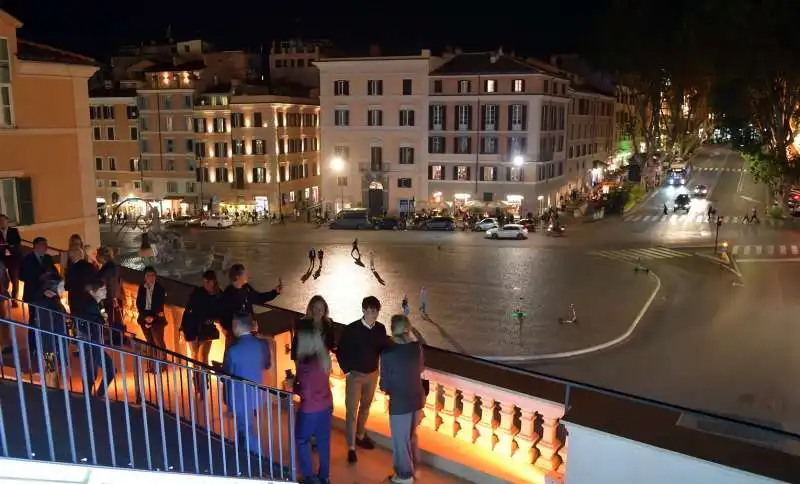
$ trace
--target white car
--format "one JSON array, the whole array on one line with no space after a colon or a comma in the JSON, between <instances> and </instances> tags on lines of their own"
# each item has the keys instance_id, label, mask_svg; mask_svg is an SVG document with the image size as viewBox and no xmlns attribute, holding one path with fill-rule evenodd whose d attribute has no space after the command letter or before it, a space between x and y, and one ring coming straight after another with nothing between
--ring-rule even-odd
<instances>
[{"instance_id":1,"label":"white car","mask_svg":"<svg viewBox=\"0 0 800 484\"><path fill-rule=\"evenodd\" d=\"M528 238L528 231L524 226L517 224L506 224L501 228L495 227L486 231L486 237L494 239L515 239L522 240Z\"/></svg>"},{"instance_id":2,"label":"white car","mask_svg":"<svg viewBox=\"0 0 800 484\"><path fill-rule=\"evenodd\" d=\"M475 225L475 231L484 231L488 230L492 228L497 228L499 225L497 219L493 218L487 218L482 220Z\"/></svg>"},{"instance_id":3,"label":"white car","mask_svg":"<svg viewBox=\"0 0 800 484\"><path fill-rule=\"evenodd\" d=\"M220 216L216 215L207 218L202 220L200 224L202 228L219 228L217 229L228 228L233 226L233 220L229 217L225 215Z\"/></svg>"}]
</instances>

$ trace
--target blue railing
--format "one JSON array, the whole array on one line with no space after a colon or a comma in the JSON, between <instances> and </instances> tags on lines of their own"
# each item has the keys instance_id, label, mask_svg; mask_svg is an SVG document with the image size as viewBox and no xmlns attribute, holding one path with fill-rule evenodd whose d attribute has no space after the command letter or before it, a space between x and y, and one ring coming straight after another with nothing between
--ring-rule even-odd
<instances>
[{"instance_id":1,"label":"blue railing","mask_svg":"<svg viewBox=\"0 0 800 484\"><path fill-rule=\"evenodd\" d=\"M294 438L294 406L292 394L229 376L171 352L158 350L126 333L35 305L31 325L0 319L0 341L6 348L0 361L0 455L7 457L125 468L296 481Z\"/></svg>"}]
</instances>

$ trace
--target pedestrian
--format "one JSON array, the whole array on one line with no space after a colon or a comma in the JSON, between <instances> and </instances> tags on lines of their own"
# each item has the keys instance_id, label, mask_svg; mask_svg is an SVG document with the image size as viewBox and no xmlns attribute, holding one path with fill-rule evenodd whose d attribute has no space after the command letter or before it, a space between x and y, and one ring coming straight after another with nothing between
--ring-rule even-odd
<instances>
[{"instance_id":1,"label":"pedestrian","mask_svg":"<svg viewBox=\"0 0 800 484\"><path fill-rule=\"evenodd\" d=\"M209 354L213 341L219 339L220 334L216 324L219 318L222 293L217 282L216 273L212 270L206 270L202 276L203 284L193 290L189 297L183 313L180 330L191 350L192 358L204 364L209 364ZM199 387L194 390L199 391Z\"/></svg>"},{"instance_id":2,"label":"pedestrian","mask_svg":"<svg viewBox=\"0 0 800 484\"><path fill-rule=\"evenodd\" d=\"M379 358L388 343L385 325L377 321L381 307L380 301L374 295L363 298L362 305L363 317L344 328L336 354L341 369L346 376L346 393L345 397L346 417L346 439L348 447L348 462L353 463L357 462L356 446L366 449L373 449L375 445L372 439L366 433L366 425L377 384Z\"/></svg>"},{"instance_id":3,"label":"pedestrian","mask_svg":"<svg viewBox=\"0 0 800 484\"><path fill-rule=\"evenodd\" d=\"M106 394L107 387L114 381L115 371L113 359L107 354L102 346L94 346L105 344L104 338L106 321L104 315L103 302L107 296L107 289L103 280L94 280L86 285L81 291L84 295L78 299L80 306L74 306L70 303L71 314L76 318L78 338L88 341L96 345L83 345L84 357L87 370L91 368L95 371L87 376L88 392L99 375L103 377L96 390L92 391L93 396L102 396Z\"/></svg>"},{"instance_id":4,"label":"pedestrian","mask_svg":"<svg viewBox=\"0 0 800 484\"><path fill-rule=\"evenodd\" d=\"M425 405L425 392L422 380L422 373L424 369L424 359L422 345L411 336L411 324L405 315L394 315L391 319L391 343L381 356L380 367L380 388L389 398L390 430L391 434L394 474L389 478L392 483L413 483L415 470L420 460L417 432L417 428L423 416L422 411Z\"/></svg>"},{"instance_id":5,"label":"pedestrian","mask_svg":"<svg viewBox=\"0 0 800 484\"><path fill-rule=\"evenodd\" d=\"M111 249L105 246L100 246L96 252L95 259L100 267L96 276L105 282L107 295L106 299L103 303L106 313L110 330L112 333L112 344L117 346L124 344L124 336L126 329L122 312L122 281L119 274L119 270L113 259L113 253Z\"/></svg>"},{"instance_id":6,"label":"pedestrian","mask_svg":"<svg viewBox=\"0 0 800 484\"><path fill-rule=\"evenodd\" d=\"M401 303L401 307L404 315L408 317L410 313L410 307L407 294L406 296L405 294Z\"/></svg>"},{"instance_id":7,"label":"pedestrian","mask_svg":"<svg viewBox=\"0 0 800 484\"><path fill-rule=\"evenodd\" d=\"M235 315L244 314L253 315L253 304L262 305L278 297L282 290L281 280L273 290L264 292L258 292L249 285L249 276L248 272L243 264L233 264L230 268L228 273L230 282L222 294L220 318L220 324L226 335L226 347L233 343L234 335L232 329L232 322Z\"/></svg>"},{"instance_id":8,"label":"pedestrian","mask_svg":"<svg viewBox=\"0 0 800 484\"><path fill-rule=\"evenodd\" d=\"M428 298L427 291L425 286L422 286L420 292L420 297L419 295L420 303L420 312L425 316L427 316L427 308Z\"/></svg>"},{"instance_id":9,"label":"pedestrian","mask_svg":"<svg viewBox=\"0 0 800 484\"><path fill-rule=\"evenodd\" d=\"M314 248L311 248L308 253L309 263L310 268L313 268L316 258L316 252Z\"/></svg>"},{"instance_id":10,"label":"pedestrian","mask_svg":"<svg viewBox=\"0 0 800 484\"><path fill-rule=\"evenodd\" d=\"M329 379L332 364L329 351L322 334L309 320L304 319L299 326L292 347L296 357L297 378L293 391L302 398L298 407L295 434L301 473L304 482L317 482L325 484L330 483L330 443L333 402ZM312 447L316 449L319 460L318 472L313 473Z\"/></svg>"},{"instance_id":11,"label":"pedestrian","mask_svg":"<svg viewBox=\"0 0 800 484\"><path fill-rule=\"evenodd\" d=\"M39 326L38 312L35 307L44 291L45 282L53 278L61 279L52 257L47 253L48 241L43 237L36 237L33 241L33 250L21 258L19 268L19 278L23 285L22 301L28 303L28 323L34 326ZM35 336L35 332L31 331L28 334L30 348L36 348L35 343L31 344Z\"/></svg>"},{"instance_id":12,"label":"pedestrian","mask_svg":"<svg viewBox=\"0 0 800 484\"><path fill-rule=\"evenodd\" d=\"M374 251L370 251L369 254L369 258L370 270L374 272L375 272L375 264Z\"/></svg>"},{"instance_id":13,"label":"pedestrian","mask_svg":"<svg viewBox=\"0 0 800 484\"><path fill-rule=\"evenodd\" d=\"M355 238L352 244L351 254L349 255L354 258L360 261L361 257L361 256L358 243L358 239L356 238Z\"/></svg>"},{"instance_id":14,"label":"pedestrian","mask_svg":"<svg viewBox=\"0 0 800 484\"><path fill-rule=\"evenodd\" d=\"M19 272L22 257L21 248L22 239L17 228L9 226L9 220L6 214L0 214L0 251L0 261L2 261L8 271L8 281L11 285L11 289L10 293L12 301L12 307L17 307L17 302L20 277Z\"/></svg>"},{"instance_id":15,"label":"pedestrian","mask_svg":"<svg viewBox=\"0 0 800 484\"><path fill-rule=\"evenodd\" d=\"M257 436L265 433L266 429L258 429L260 423L255 417L262 400L259 396L260 389L256 386L264 384L264 371L271 368L271 356L268 342L252 334L253 321L251 314L240 314L232 317L231 328L235 341L225 351L223 362L223 370L228 374L246 381L241 381L225 379L225 402L230 412L234 414L238 432L245 440L245 447L249 452L263 455L261 444Z\"/></svg>"},{"instance_id":16,"label":"pedestrian","mask_svg":"<svg viewBox=\"0 0 800 484\"><path fill-rule=\"evenodd\" d=\"M157 349L166 349L165 330L167 323L164 312L166 293L165 289L157 280L156 270L151 265L144 268L144 283L138 287L136 302L138 314L137 318L147 342ZM165 355L156 349L151 356L156 359L163 360ZM152 372L156 370L152 360L148 364L148 370ZM160 371L166 371L166 366L162 366Z\"/></svg>"},{"instance_id":17,"label":"pedestrian","mask_svg":"<svg viewBox=\"0 0 800 484\"><path fill-rule=\"evenodd\" d=\"M320 269L323 263L324 251L321 249L320 248L317 252L317 256L319 261Z\"/></svg>"}]
</instances>

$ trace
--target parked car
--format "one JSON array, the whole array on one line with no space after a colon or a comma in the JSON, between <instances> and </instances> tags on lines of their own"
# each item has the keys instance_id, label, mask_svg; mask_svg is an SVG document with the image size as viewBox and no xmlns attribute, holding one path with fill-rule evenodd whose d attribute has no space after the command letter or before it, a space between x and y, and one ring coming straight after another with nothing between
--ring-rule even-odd
<instances>
[{"instance_id":1,"label":"parked car","mask_svg":"<svg viewBox=\"0 0 800 484\"><path fill-rule=\"evenodd\" d=\"M204 228L215 228L219 229L233 227L233 220L229 216L225 215L212 215L211 217L203 219L200 223L200 226Z\"/></svg>"},{"instance_id":2,"label":"parked car","mask_svg":"<svg viewBox=\"0 0 800 484\"><path fill-rule=\"evenodd\" d=\"M530 232L531 231L535 231L536 227L539 223L539 221L535 219L529 219L525 218L527 219L522 219L517 222L516 223L523 226L525 228Z\"/></svg>"},{"instance_id":3,"label":"parked car","mask_svg":"<svg viewBox=\"0 0 800 484\"><path fill-rule=\"evenodd\" d=\"M455 220L451 217L434 217L426 222L424 226L424 230L442 230L451 231L455 230L456 225Z\"/></svg>"},{"instance_id":4,"label":"parked car","mask_svg":"<svg viewBox=\"0 0 800 484\"><path fill-rule=\"evenodd\" d=\"M495 228L499 226L497 219L493 218L487 218L482 220L475 224L474 231L486 231L492 228Z\"/></svg>"},{"instance_id":5,"label":"parked car","mask_svg":"<svg viewBox=\"0 0 800 484\"><path fill-rule=\"evenodd\" d=\"M528 235L528 230L523 226L519 224L507 224L502 227L495 227L486 231L486 236L492 239L519 239L517 240L527 239Z\"/></svg>"},{"instance_id":6,"label":"parked car","mask_svg":"<svg viewBox=\"0 0 800 484\"><path fill-rule=\"evenodd\" d=\"M357 209L344 209L337 214L336 218L330 225L330 229L365 229L372 228L373 224L370 220L367 209L355 208Z\"/></svg>"},{"instance_id":7,"label":"parked car","mask_svg":"<svg viewBox=\"0 0 800 484\"><path fill-rule=\"evenodd\" d=\"M165 226L170 228L183 227L187 227L192 226L201 225L201 221L199 218L191 216L179 216L165 222Z\"/></svg>"},{"instance_id":8,"label":"parked car","mask_svg":"<svg viewBox=\"0 0 800 484\"><path fill-rule=\"evenodd\" d=\"M373 227L377 230L395 230L399 228L400 222L398 218L394 217L384 217L373 221Z\"/></svg>"}]
</instances>

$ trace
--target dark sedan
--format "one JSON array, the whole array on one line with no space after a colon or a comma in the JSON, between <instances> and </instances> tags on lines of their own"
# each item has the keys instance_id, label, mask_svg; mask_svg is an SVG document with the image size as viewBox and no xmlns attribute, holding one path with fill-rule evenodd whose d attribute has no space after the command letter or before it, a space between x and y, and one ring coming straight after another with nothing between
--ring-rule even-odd
<instances>
[{"instance_id":1,"label":"dark sedan","mask_svg":"<svg viewBox=\"0 0 800 484\"><path fill-rule=\"evenodd\" d=\"M426 222L424 226L424 230L442 230L451 231L455 230L456 225L455 220L451 217L435 217Z\"/></svg>"}]
</instances>

